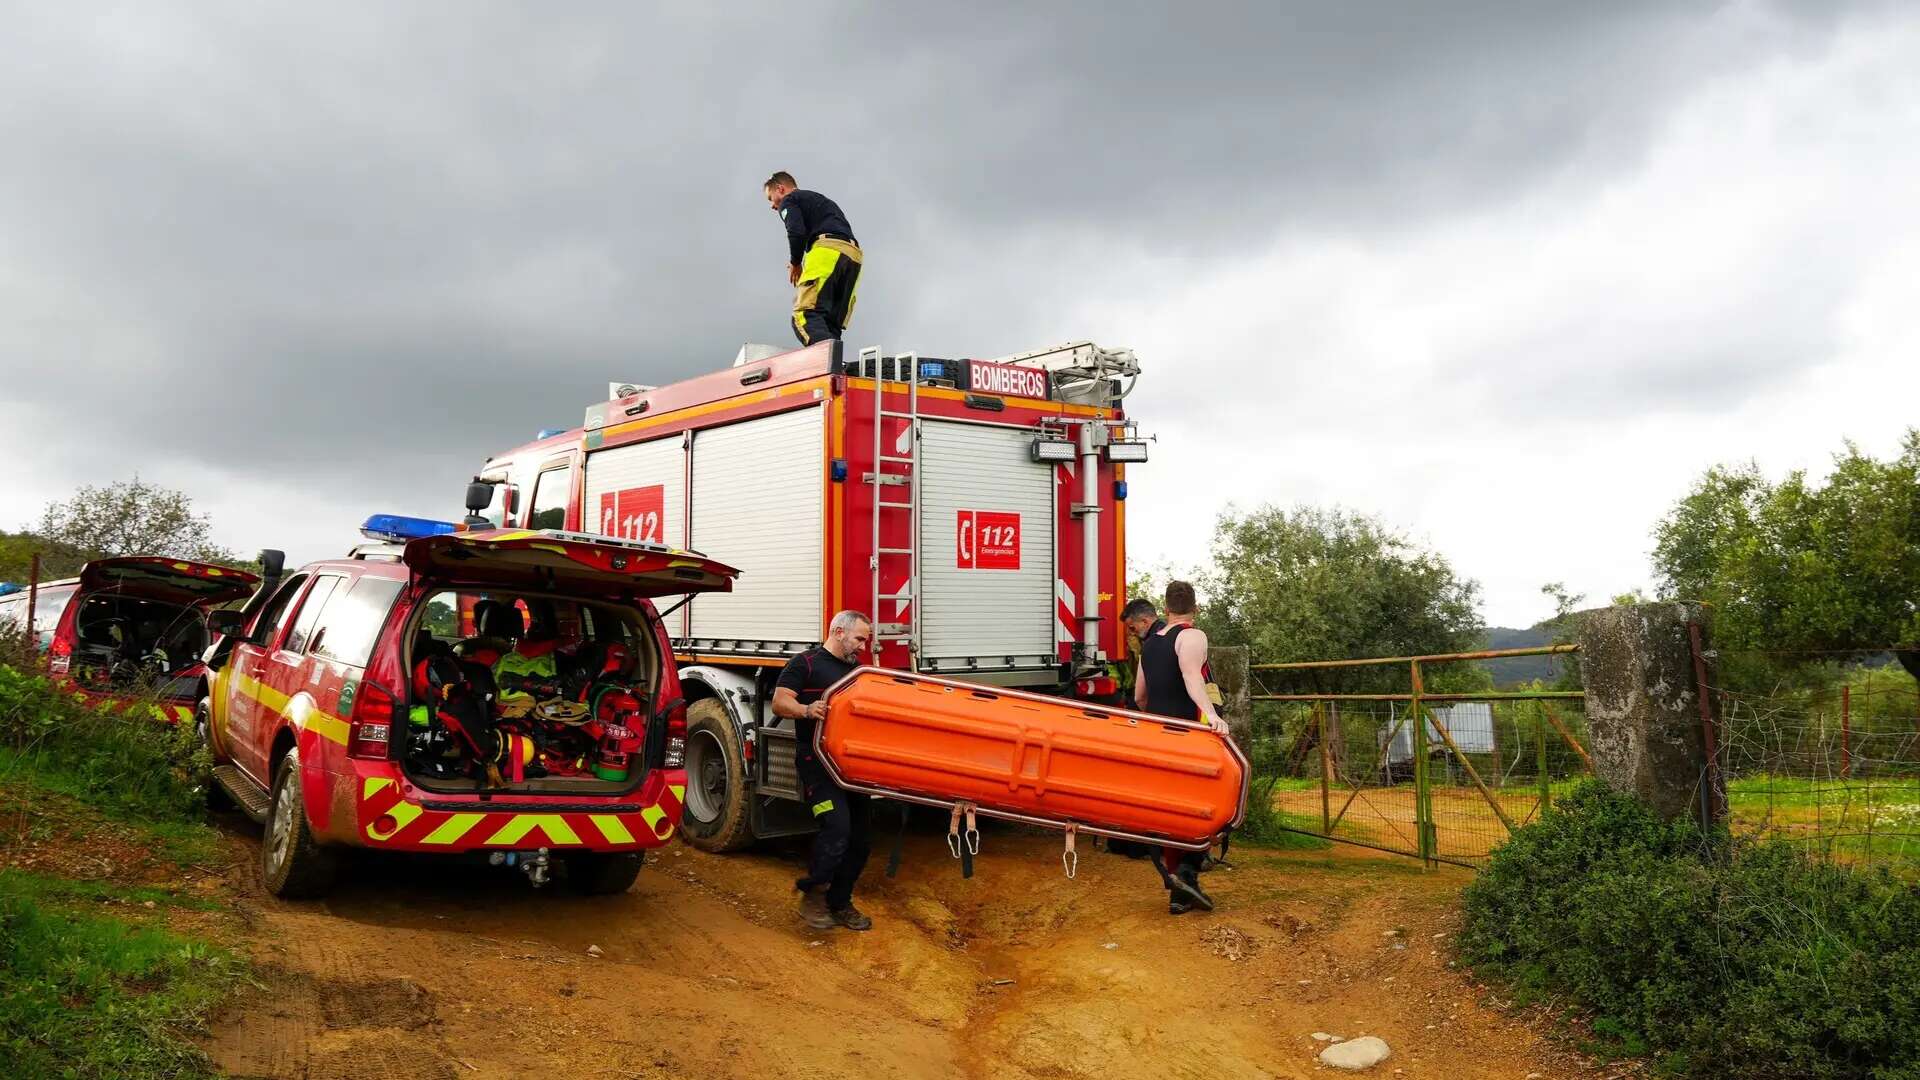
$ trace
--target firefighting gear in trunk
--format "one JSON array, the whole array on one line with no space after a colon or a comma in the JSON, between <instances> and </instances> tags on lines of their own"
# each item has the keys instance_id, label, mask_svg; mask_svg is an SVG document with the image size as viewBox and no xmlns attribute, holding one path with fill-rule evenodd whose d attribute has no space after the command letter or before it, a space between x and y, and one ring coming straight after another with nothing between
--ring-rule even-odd
<instances>
[{"instance_id":1,"label":"firefighting gear in trunk","mask_svg":"<svg viewBox=\"0 0 1920 1080\"><path fill-rule=\"evenodd\" d=\"M863 259L861 249L851 241L823 236L808 249L799 264L800 272L794 300L793 323L795 335L803 346L827 339L839 339L851 319L857 299L857 287Z\"/></svg>"}]
</instances>

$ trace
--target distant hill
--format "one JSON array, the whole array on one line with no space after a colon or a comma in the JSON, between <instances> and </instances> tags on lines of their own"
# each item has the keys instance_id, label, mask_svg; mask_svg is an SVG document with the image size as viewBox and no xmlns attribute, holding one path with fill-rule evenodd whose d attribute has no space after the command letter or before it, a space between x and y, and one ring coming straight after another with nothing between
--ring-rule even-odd
<instances>
[{"instance_id":1,"label":"distant hill","mask_svg":"<svg viewBox=\"0 0 1920 1080\"><path fill-rule=\"evenodd\" d=\"M1559 676L1561 659L1551 656L1527 656L1484 661L1480 663L1492 674L1497 687L1506 687L1538 679L1550 681ZM1524 648L1553 644L1553 632L1540 627L1522 629L1494 627L1484 629L1489 650Z\"/></svg>"}]
</instances>

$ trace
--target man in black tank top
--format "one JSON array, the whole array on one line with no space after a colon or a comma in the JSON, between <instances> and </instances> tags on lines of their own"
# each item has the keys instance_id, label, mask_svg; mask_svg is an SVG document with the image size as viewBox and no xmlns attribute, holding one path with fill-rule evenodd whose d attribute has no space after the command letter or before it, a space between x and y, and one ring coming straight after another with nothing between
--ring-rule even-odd
<instances>
[{"instance_id":1,"label":"man in black tank top","mask_svg":"<svg viewBox=\"0 0 1920 1080\"><path fill-rule=\"evenodd\" d=\"M1222 735L1228 731L1205 689L1210 675L1207 662L1208 642L1205 633L1193 625L1197 605L1192 585L1182 581L1173 581L1166 588L1166 625L1146 635L1135 683L1135 705L1142 711L1184 720L1201 721ZM1161 855L1170 888L1170 914L1182 914L1196 906L1212 911L1213 901L1199 886L1198 874L1206 853L1163 848Z\"/></svg>"}]
</instances>

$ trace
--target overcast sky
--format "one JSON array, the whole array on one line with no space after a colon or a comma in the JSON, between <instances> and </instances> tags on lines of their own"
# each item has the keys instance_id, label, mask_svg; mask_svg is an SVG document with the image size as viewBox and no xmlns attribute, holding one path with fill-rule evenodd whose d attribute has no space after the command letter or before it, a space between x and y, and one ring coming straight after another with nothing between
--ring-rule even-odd
<instances>
[{"instance_id":1,"label":"overcast sky","mask_svg":"<svg viewBox=\"0 0 1920 1080\"><path fill-rule=\"evenodd\" d=\"M1160 441L1131 484L1130 541L1137 563L1193 564L1227 503L1336 503L1382 516L1482 583L1489 622L1523 626L1551 613L1539 585L1557 580L1598 600L1648 581L1649 526L1708 464L1756 458L1768 471L1824 467L1844 437L1885 455L1920 408L1920 8L1889 4L1424 3L1100 5L775 5L145 2L0 4L0 527L20 528L77 485L140 476L191 493L230 548L280 546L298 561L339 552L372 510L457 517L462 483L488 454L578 419L611 378L663 382L727 365L741 341L787 342L784 239L757 186L776 167L841 201L869 256L849 345L991 357L1075 338L1136 348L1147 371L1128 407Z\"/></svg>"}]
</instances>

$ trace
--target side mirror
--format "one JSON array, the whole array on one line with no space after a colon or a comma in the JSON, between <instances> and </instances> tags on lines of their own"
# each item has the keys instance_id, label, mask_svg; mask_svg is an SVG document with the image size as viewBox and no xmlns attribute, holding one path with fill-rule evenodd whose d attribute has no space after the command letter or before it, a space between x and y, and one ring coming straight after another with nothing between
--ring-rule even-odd
<instances>
[{"instance_id":1,"label":"side mirror","mask_svg":"<svg viewBox=\"0 0 1920 1080\"><path fill-rule=\"evenodd\" d=\"M477 515L488 508L492 500L494 492L494 484L476 481L467 485L465 495L465 508L472 514Z\"/></svg>"},{"instance_id":2,"label":"side mirror","mask_svg":"<svg viewBox=\"0 0 1920 1080\"><path fill-rule=\"evenodd\" d=\"M246 636L246 627L250 617L246 611L227 609L220 609L208 612L207 621L208 628L211 633L234 639L244 640Z\"/></svg>"},{"instance_id":3,"label":"side mirror","mask_svg":"<svg viewBox=\"0 0 1920 1080\"><path fill-rule=\"evenodd\" d=\"M276 549L262 549L259 554L259 561L262 568L263 579L270 581L280 577L284 569L285 555L283 551Z\"/></svg>"}]
</instances>

